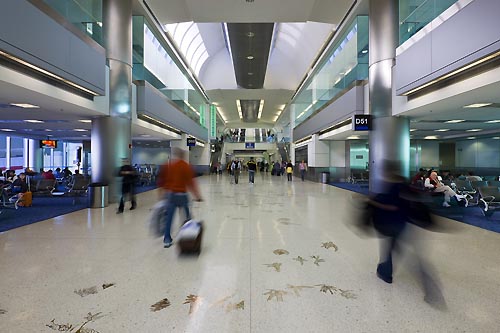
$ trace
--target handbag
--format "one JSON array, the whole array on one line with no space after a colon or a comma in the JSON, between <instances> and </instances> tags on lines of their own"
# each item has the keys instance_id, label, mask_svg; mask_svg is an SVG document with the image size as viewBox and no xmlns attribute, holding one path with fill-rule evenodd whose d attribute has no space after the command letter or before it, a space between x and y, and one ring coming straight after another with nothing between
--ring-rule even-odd
<instances>
[{"instance_id":1,"label":"handbag","mask_svg":"<svg viewBox=\"0 0 500 333\"><path fill-rule=\"evenodd\" d=\"M152 236L155 237L161 237L165 235L166 222L164 217L166 209L168 203L168 199L163 199L158 202L152 207L150 215L148 221L148 227Z\"/></svg>"}]
</instances>

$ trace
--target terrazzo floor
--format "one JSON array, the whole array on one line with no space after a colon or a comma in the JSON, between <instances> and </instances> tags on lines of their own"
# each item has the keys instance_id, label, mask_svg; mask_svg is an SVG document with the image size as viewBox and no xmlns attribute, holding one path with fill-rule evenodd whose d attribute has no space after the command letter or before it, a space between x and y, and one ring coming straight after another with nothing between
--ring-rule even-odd
<instances>
[{"instance_id":1,"label":"terrazzo floor","mask_svg":"<svg viewBox=\"0 0 500 333\"><path fill-rule=\"evenodd\" d=\"M447 233L433 233L417 229L410 230L395 261L394 284L386 284L376 277L375 270L378 259L378 239L359 237L350 226L356 218L353 193L331 186L295 179L288 183L284 177L257 174L255 184L250 186L244 173L238 185L230 184L227 176L214 175L197 178L205 201L192 204L193 215L206 223L201 256L179 256L176 246L164 250L161 239L151 237L146 223L151 208L160 196L157 190L138 194L138 209L117 216L115 204L103 209L86 209L9 231L0 234L0 332L339 332L498 332L500 324L500 234L439 218ZM418 241L426 251L419 253L432 263L441 282L446 308L426 304L415 268L416 262L412 245ZM181 223L177 214L173 235Z\"/></svg>"}]
</instances>

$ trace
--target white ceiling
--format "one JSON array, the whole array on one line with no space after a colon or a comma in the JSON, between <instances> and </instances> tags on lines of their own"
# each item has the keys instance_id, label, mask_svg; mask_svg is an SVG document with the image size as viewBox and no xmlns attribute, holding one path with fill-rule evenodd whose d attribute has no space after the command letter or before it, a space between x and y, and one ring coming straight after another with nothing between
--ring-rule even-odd
<instances>
[{"instance_id":1,"label":"white ceiling","mask_svg":"<svg viewBox=\"0 0 500 333\"><path fill-rule=\"evenodd\" d=\"M256 0L249 5L243 0L151 0L147 2L164 22L178 22L190 20L201 22L218 22L214 24L202 24L208 28L200 33L209 44L207 48L213 55L200 74L200 79L211 101L216 103L231 127L256 127L255 124L240 122L236 107L236 99L264 99L264 111L260 124L264 127L273 127L273 120L285 103L289 101L298 84L333 27L344 14L351 1ZM415 100L408 103L402 115L412 118L411 127L418 130L411 133L414 138L422 138L429 135L438 135L440 139L464 138L481 135L498 136L500 132L500 123L489 124L484 121L500 119L500 82L479 86L465 82L461 91L443 97L444 89ZM80 141L87 139L91 132L78 132L73 129L90 129L90 124L77 121L103 115L91 107L93 103L75 103L69 98L64 99L64 92L57 96L46 93L47 89L58 92L59 88L35 89L2 81L3 74L0 78L0 128L12 129L16 132L1 132L25 137L42 138L52 135L57 139L76 140ZM294 25L283 24L277 27L277 34L289 35L299 26L306 26L298 35L295 49L289 39L277 40L271 53L264 89L252 90L237 88L231 63L225 44L221 39L222 33L220 21L299 22ZM136 141L161 143L174 138L167 134L133 123L133 136ZM7 105L14 102L30 103L42 106L38 109L23 109ZM496 105L477 109L464 109L462 106L479 102L490 102ZM364 134L347 132L328 139L341 140L352 134ZM299 23L307 20L327 22L331 25L310 24ZM466 122L455 124L447 124L443 121L463 118ZM37 119L45 122L36 124L26 123L25 119ZM464 131L480 127L481 132L471 133ZM434 132L442 128L448 128L449 132ZM485 81L479 75L477 81ZM496 80L500 81L495 73Z\"/></svg>"},{"instance_id":2,"label":"white ceiling","mask_svg":"<svg viewBox=\"0 0 500 333\"><path fill-rule=\"evenodd\" d=\"M198 22L215 22L248 23L293 22L304 22L308 21L338 24L355 0L255 0L251 2L243 0L145 0L148 5L162 24L193 21Z\"/></svg>"}]
</instances>

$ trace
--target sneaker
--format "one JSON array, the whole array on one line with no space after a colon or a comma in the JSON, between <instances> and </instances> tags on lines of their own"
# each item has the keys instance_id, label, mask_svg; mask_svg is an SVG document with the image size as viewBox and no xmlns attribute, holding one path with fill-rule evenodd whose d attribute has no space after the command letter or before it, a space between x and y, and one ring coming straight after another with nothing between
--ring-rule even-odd
<instances>
[{"instance_id":1,"label":"sneaker","mask_svg":"<svg viewBox=\"0 0 500 333\"><path fill-rule=\"evenodd\" d=\"M165 242L164 244L164 248L168 248L172 246L173 242L171 241L169 242Z\"/></svg>"},{"instance_id":2,"label":"sneaker","mask_svg":"<svg viewBox=\"0 0 500 333\"><path fill-rule=\"evenodd\" d=\"M452 206L447 202L443 202L443 207L446 207L447 208Z\"/></svg>"}]
</instances>

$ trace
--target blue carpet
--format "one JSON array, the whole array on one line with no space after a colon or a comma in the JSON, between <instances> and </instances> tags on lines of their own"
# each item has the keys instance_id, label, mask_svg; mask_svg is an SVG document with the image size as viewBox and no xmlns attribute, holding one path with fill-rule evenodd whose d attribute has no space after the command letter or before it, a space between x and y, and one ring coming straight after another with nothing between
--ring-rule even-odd
<instances>
[{"instance_id":1,"label":"blue carpet","mask_svg":"<svg viewBox=\"0 0 500 333\"><path fill-rule=\"evenodd\" d=\"M0 232L12 229L48 219L61 215L83 209L87 207L87 197L78 197L74 205L73 204L73 197L35 197L33 199L33 203L32 207L20 207L17 210L9 208L2 208L2 212L0 214Z\"/></svg>"},{"instance_id":2,"label":"blue carpet","mask_svg":"<svg viewBox=\"0 0 500 333\"><path fill-rule=\"evenodd\" d=\"M16 210L11 208L0 208L0 232L1 232L38 222L58 216L70 213L79 210L87 208L87 197L77 197L74 206L73 203L73 197L51 197L33 196L33 207L20 207ZM157 185L152 185L150 186L140 186L136 187L136 193L141 193L156 189ZM64 187L61 191L64 192Z\"/></svg>"},{"instance_id":3,"label":"blue carpet","mask_svg":"<svg viewBox=\"0 0 500 333\"><path fill-rule=\"evenodd\" d=\"M452 202L452 207L446 208L440 206L439 204L433 205L432 210L434 214L454 220L481 228L483 229L500 233L500 210L494 213L490 218L483 215L481 208L476 206L468 207L467 208L458 206L455 202ZM362 194L367 195L369 194L369 192L367 184L356 184L335 182L337 183L330 183L330 185Z\"/></svg>"}]
</instances>

